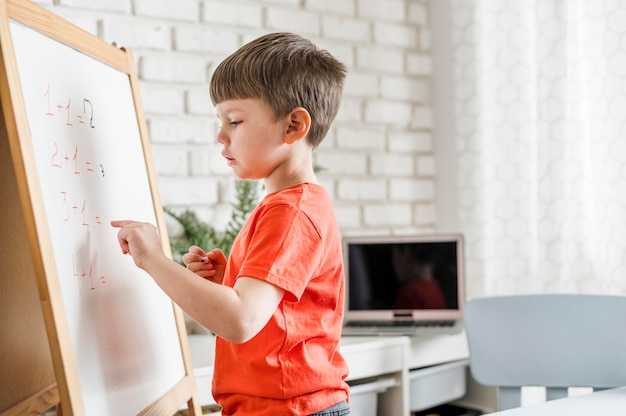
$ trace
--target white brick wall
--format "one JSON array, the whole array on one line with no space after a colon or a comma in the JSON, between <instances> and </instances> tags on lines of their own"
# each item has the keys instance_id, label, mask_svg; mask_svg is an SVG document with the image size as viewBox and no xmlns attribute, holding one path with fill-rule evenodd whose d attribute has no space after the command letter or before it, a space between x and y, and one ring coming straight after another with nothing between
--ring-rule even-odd
<instances>
[{"instance_id":1,"label":"white brick wall","mask_svg":"<svg viewBox=\"0 0 626 416\"><path fill-rule=\"evenodd\" d=\"M308 37L343 61L349 68L342 107L328 136L316 152L316 163L323 167L319 179L332 195L342 232L346 234L404 234L417 231L434 231L437 219L435 209L435 174L433 123L429 85L432 69L426 0L257 0L57 0L38 0L40 4L108 42L130 48L136 61L145 115L148 124L161 197L164 205L176 209L190 208L219 228L227 222L233 195L233 180L230 170L220 156L220 147L215 141L216 117L207 92L211 71L226 56L247 41L270 31L294 31Z\"/></svg>"},{"instance_id":2,"label":"white brick wall","mask_svg":"<svg viewBox=\"0 0 626 416\"><path fill-rule=\"evenodd\" d=\"M239 4L222 0L215 1L205 1L203 4L203 22L213 23L217 26L227 25L232 26L240 26L252 28L261 28L263 23L263 6L260 4L252 4L249 2L246 4ZM230 31L234 36L238 33L234 31Z\"/></svg>"}]
</instances>

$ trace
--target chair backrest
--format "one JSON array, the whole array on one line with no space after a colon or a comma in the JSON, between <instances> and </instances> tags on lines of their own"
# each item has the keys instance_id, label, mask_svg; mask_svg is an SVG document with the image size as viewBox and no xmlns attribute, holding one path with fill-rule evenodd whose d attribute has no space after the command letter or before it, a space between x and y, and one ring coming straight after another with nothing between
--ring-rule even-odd
<instances>
[{"instance_id":1,"label":"chair backrest","mask_svg":"<svg viewBox=\"0 0 626 416\"><path fill-rule=\"evenodd\" d=\"M475 380L480 384L499 388L499 410L520 406L521 386L545 386L548 400L567 395L567 387L589 387L601 389L626 385L626 296L569 294L538 294L476 298L467 302L464 312L464 320L470 355L470 370Z\"/></svg>"}]
</instances>

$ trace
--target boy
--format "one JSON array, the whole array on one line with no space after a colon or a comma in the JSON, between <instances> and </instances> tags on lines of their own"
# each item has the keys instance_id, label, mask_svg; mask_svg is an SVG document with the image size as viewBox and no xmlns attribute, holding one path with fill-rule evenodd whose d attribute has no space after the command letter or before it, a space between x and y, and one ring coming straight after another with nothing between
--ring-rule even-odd
<instances>
[{"instance_id":1,"label":"boy","mask_svg":"<svg viewBox=\"0 0 626 416\"><path fill-rule=\"evenodd\" d=\"M136 265L146 271L166 293L192 317L217 335L212 393L226 415L349 415L347 376L347 366L339 351L344 299L343 267L339 232L329 195L317 182L313 167L312 153L326 134L339 108L346 70L344 65L306 39L292 33L275 33L263 36L240 48L217 67L211 79L210 94L221 124L216 140L223 146L222 154L238 178L248 180L263 179L267 194L252 213L233 244L229 260L218 248L208 252L194 245L183 257L187 270L164 256L154 225L130 221L113 221L112 225L119 228L118 239L124 254L131 254Z\"/></svg>"}]
</instances>

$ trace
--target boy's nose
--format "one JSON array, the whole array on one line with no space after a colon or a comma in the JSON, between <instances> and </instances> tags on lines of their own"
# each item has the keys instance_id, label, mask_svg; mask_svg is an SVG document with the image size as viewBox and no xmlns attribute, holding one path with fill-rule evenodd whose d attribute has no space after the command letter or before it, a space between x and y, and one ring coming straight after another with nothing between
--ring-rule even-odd
<instances>
[{"instance_id":1,"label":"boy's nose","mask_svg":"<svg viewBox=\"0 0 626 416\"><path fill-rule=\"evenodd\" d=\"M219 128L217 133L216 140L218 143L224 145L228 140L228 139L227 135L223 133L221 128Z\"/></svg>"}]
</instances>

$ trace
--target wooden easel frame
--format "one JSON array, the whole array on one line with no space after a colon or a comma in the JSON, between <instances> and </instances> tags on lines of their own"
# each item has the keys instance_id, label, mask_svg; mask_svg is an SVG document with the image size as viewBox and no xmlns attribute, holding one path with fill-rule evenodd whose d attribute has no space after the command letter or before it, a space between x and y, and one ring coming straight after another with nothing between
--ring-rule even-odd
<instances>
[{"instance_id":1,"label":"wooden easel frame","mask_svg":"<svg viewBox=\"0 0 626 416\"><path fill-rule=\"evenodd\" d=\"M45 410L50 407L50 403L59 402L63 415L81 415L85 414L75 357L60 289L50 233L47 224L40 184L35 169L27 169L35 163L33 148L9 24L10 19L18 22L121 71L129 76L139 130L146 160L146 165L158 227L165 252L171 256L169 242L156 182L156 176L152 162L146 124L144 118L133 57L129 51L107 44L100 39L28 0L0 0L0 69L0 94L4 122L9 143L25 223L42 310L57 384L34 394L28 399L9 410L17 412L26 409ZM196 390L183 314L178 306L172 302L182 354L185 376L165 394L152 403L147 403L140 415L160 415L175 414L186 401L191 416L202 415Z\"/></svg>"}]
</instances>

